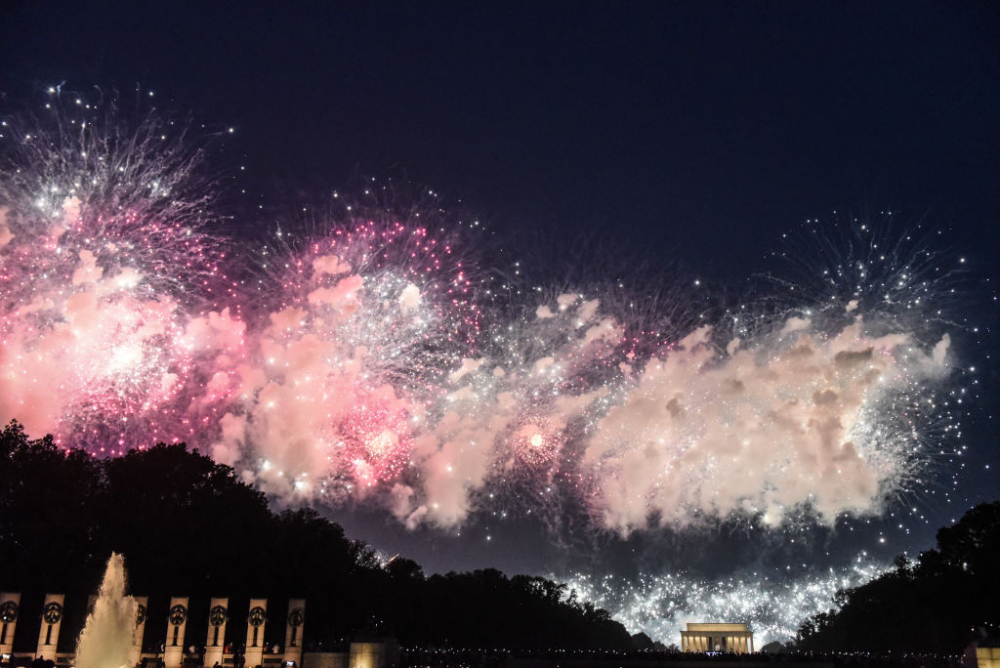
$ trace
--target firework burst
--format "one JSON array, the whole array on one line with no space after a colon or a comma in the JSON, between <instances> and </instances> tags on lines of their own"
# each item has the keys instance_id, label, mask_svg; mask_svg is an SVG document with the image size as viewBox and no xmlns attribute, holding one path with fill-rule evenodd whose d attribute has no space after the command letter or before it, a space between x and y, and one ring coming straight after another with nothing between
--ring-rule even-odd
<instances>
[{"instance_id":1,"label":"firework burst","mask_svg":"<svg viewBox=\"0 0 1000 668\"><path fill-rule=\"evenodd\" d=\"M633 633L642 632L667 644L679 645L680 633L686 623L720 619L751 624L757 651L769 642L786 643L794 639L802 621L813 615L834 609L836 592L864 584L890 568L862 552L847 567L820 572L745 572L715 582L683 574L643 575L632 581L612 576L597 577L582 573L565 580L568 590L581 600L607 610Z\"/></svg>"},{"instance_id":2,"label":"firework burst","mask_svg":"<svg viewBox=\"0 0 1000 668\"><path fill-rule=\"evenodd\" d=\"M277 232L273 242L245 254L256 258L244 281L229 281L222 269L226 244L208 232L211 197L195 176L199 155L172 124L152 118L129 130L86 110L78 119L58 115L49 132L6 132L8 151L0 178L0 299L2 328L0 417L21 419L31 433L48 432L101 453L178 438L197 444L272 494L292 499L369 500L383 504L407 526L456 527L499 494L505 505L529 508L557 497L588 512L597 527L625 534L662 525L681 528L701 518L741 516L770 527L805 514L828 524L845 515L872 515L918 475L927 427L955 421L934 394L950 375L952 351L939 296L949 274L938 257L903 246L892 246L863 227L838 251L811 251L823 264L771 282L778 296L755 297L728 309L705 309L704 287L660 291L660 300L634 295L622 280L606 288L529 289L476 262L477 224L458 225L436 201L399 208L368 187L362 207L335 196L332 209L305 233Z\"/></svg>"},{"instance_id":3,"label":"firework burst","mask_svg":"<svg viewBox=\"0 0 1000 668\"><path fill-rule=\"evenodd\" d=\"M60 440L85 444L94 451L119 453L128 448L186 436L176 420L199 352L185 332L191 309L222 298L220 263L225 257L219 240L203 231L209 219L210 192L195 176L200 155L170 123L150 117L132 128L123 128L116 115L83 108L73 117L57 111L28 131L6 124L6 149L0 184L0 247L4 266L0 278L3 342L0 364L6 383L1 413L5 419L20 418L32 433L53 433Z\"/></svg>"},{"instance_id":4,"label":"firework burst","mask_svg":"<svg viewBox=\"0 0 1000 668\"><path fill-rule=\"evenodd\" d=\"M261 481L272 491L341 499L375 492L402 477L410 466L413 440L443 395L450 362L474 344L482 316L473 296L476 286L450 233L426 227L414 216L403 222L377 207L344 206L338 212L347 219L325 223L313 235L290 241L284 232L277 232L275 243L259 251L260 276L254 286L257 293L255 355L238 370L238 403L226 417L226 428L212 449L218 459L234 463L251 452L268 465L259 469Z\"/></svg>"}]
</instances>

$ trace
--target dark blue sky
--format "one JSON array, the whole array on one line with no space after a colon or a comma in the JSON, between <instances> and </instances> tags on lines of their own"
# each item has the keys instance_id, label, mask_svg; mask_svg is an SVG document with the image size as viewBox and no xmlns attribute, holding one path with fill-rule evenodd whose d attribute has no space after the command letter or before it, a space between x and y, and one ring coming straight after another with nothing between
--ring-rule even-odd
<instances>
[{"instance_id":1,"label":"dark blue sky","mask_svg":"<svg viewBox=\"0 0 1000 668\"><path fill-rule=\"evenodd\" d=\"M44 88L63 82L66 91L155 91L159 106L218 127L234 126L238 132L213 167L224 174L246 165L241 181L253 202L273 203L291 193L309 200L361 174L407 178L462 202L515 244L526 235L552 241L552 261L560 264L575 241L597 231L657 263L681 260L690 271L735 281L763 268L781 233L834 210L897 209L904 224L925 218L931 227L947 230L948 245L966 254L984 292L970 297L976 317L989 329L997 320L991 289L1000 243L1000 8L992 2L712 2L616 2L64 3L7 1L0 8L0 104L4 113L33 105ZM414 555L432 570L463 563L430 535L412 541ZM465 547L466 563L538 569L540 558L498 557L480 542ZM996 450L994 425L982 418L974 430L977 467ZM996 476L970 473L970 498L996 498ZM997 388L995 365L982 359L987 387ZM375 528L367 534L392 544L394 530ZM366 520L343 518L350 529L365 533ZM247 217L239 223L249 229L270 222Z\"/></svg>"},{"instance_id":2,"label":"dark blue sky","mask_svg":"<svg viewBox=\"0 0 1000 668\"><path fill-rule=\"evenodd\" d=\"M161 105L205 121L239 127L238 151L259 188L281 187L320 192L356 173L405 176L465 202L482 216L509 230L544 228L558 233L607 228L639 240L657 238L664 249L720 268L771 248L778 232L835 208L890 207L958 229L961 239L997 251L996 221L1000 215L1000 85L1000 13L993 3L635 3L625 11L616 3L258 3L69 3L5 2L0 26L0 91L19 103L33 90L66 80L69 90L142 88L157 91Z\"/></svg>"}]
</instances>

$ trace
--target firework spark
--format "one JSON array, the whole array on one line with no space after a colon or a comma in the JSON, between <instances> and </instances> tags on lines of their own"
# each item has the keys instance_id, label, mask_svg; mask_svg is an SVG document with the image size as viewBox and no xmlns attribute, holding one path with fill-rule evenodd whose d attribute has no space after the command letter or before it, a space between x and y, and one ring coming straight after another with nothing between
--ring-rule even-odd
<instances>
[{"instance_id":1,"label":"firework spark","mask_svg":"<svg viewBox=\"0 0 1000 668\"><path fill-rule=\"evenodd\" d=\"M835 255L810 291L805 280L779 282L780 299L757 298L694 326L669 319L682 310L671 304L655 328L633 321L637 308L623 309L594 290L532 291L506 284L471 260L469 230L448 230L444 214L343 206L309 233L239 254L254 256L254 280L228 281L222 267L226 248L241 244L208 234L210 198L193 177L198 158L172 126L152 119L128 135L113 123L62 122L50 133L8 132L13 149L0 174L1 419L20 419L32 434L54 433L62 442L112 454L160 440L188 440L271 493L287 499L367 500L381 504L408 526L458 527L494 492L527 499L554 490L591 514L595 526L624 534L661 525L682 527L704 517L742 516L770 527L805 508L819 521L880 513L884 501L912 481L922 460L922 429L949 416L934 398L951 370L950 337L941 325L928 258L869 242L861 252Z\"/></svg>"},{"instance_id":2,"label":"firework spark","mask_svg":"<svg viewBox=\"0 0 1000 668\"><path fill-rule=\"evenodd\" d=\"M2 344L0 367L4 380L1 415L21 420L31 433L52 433L62 442L83 444L100 453L122 453L126 448L189 437L192 422L182 404L200 378L198 366L207 342L187 329L195 323L191 312L226 297L219 265L225 257L219 239L204 232L211 198L193 176L200 157L169 124L151 118L127 132L112 120L58 122L49 131L8 131L13 144L0 179L0 250L3 260L0 288Z\"/></svg>"},{"instance_id":3,"label":"firework spark","mask_svg":"<svg viewBox=\"0 0 1000 668\"><path fill-rule=\"evenodd\" d=\"M607 610L633 634L643 632L665 644L679 645L680 633L688 622L719 620L749 624L754 633L755 646L758 650L769 642L786 643L794 639L802 621L815 614L832 610L836 593L865 583L888 570L888 566L863 553L856 556L848 567L824 572L789 573L785 571L771 575L755 572L748 572L717 581L704 580L680 574L655 576L643 575L632 581L611 576L597 577L587 574L578 574L564 581L568 590L579 600Z\"/></svg>"}]
</instances>

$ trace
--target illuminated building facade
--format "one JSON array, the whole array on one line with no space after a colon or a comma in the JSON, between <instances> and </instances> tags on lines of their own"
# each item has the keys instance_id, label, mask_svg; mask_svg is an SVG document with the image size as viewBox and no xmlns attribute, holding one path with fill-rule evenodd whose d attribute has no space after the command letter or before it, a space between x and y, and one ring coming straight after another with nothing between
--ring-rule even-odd
<instances>
[{"instance_id":1,"label":"illuminated building facade","mask_svg":"<svg viewBox=\"0 0 1000 668\"><path fill-rule=\"evenodd\" d=\"M750 653L754 652L753 639L753 633L748 628L746 624L714 623L687 623L687 630L681 632L681 647L684 652L725 652L739 654Z\"/></svg>"}]
</instances>

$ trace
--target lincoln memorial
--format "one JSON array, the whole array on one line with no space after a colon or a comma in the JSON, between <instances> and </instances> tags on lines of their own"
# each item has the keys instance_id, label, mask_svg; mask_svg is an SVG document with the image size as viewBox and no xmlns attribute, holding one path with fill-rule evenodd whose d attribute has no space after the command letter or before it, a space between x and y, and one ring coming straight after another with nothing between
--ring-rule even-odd
<instances>
[{"instance_id":1,"label":"lincoln memorial","mask_svg":"<svg viewBox=\"0 0 1000 668\"><path fill-rule=\"evenodd\" d=\"M753 634L745 624L715 623L687 623L687 631L681 631L681 649L685 652L725 652L741 654L754 652L753 639Z\"/></svg>"}]
</instances>

